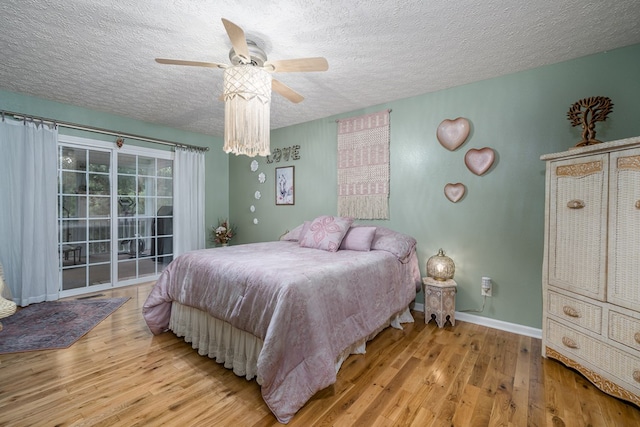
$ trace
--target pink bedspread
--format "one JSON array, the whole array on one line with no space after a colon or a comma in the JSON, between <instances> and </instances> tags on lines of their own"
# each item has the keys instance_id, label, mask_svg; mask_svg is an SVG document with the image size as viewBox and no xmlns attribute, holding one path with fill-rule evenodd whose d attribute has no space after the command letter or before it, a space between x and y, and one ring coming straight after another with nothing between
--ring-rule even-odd
<instances>
[{"instance_id":1,"label":"pink bedspread","mask_svg":"<svg viewBox=\"0 0 640 427\"><path fill-rule=\"evenodd\" d=\"M257 363L258 375L262 380L262 396L279 421L285 423L318 391L336 382L335 362L339 354L350 345L365 338L386 324L391 316L402 311L414 300L421 279L414 248L400 260L397 255L385 250L362 252L344 250L333 253L321 250L300 247L297 242L277 241L194 251L176 258L161 275L144 305L143 315L151 331L156 335L168 329L172 300L200 309L262 339L264 343Z\"/></svg>"}]
</instances>

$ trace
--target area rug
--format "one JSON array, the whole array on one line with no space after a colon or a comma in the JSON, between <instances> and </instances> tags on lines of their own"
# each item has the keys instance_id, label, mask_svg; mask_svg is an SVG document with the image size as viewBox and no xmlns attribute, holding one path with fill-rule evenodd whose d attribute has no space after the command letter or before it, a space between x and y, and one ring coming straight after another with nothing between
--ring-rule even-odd
<instances>
[{"instance_id":1,"label":"area rug","mask_svg":"<svg viewBox=\"0 0 640 427\"><path fill-rule=\"evenodd\" d=\"M0 354L42 350L66 348L70 346L123 305L130 298L92 299L81 299L65 301L44 302L30 305L17 311L14 315L0 320L5 328L0 333Z\"/></svg>"}]
</instances>

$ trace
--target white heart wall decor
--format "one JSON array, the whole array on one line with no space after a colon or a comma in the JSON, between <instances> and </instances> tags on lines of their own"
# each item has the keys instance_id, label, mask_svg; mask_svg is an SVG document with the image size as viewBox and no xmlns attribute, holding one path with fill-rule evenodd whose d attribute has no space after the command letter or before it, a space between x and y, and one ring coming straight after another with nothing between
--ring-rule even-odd
<instances>
[{"instance_id":1,"label":"white heart wall decor","mask_svg":"<svg viewBox=\"0 0 640 427\"><path fill-rule=\"evenodd\" d=\"M487 172L491 167L495 159L495 154L493 150L489 147L485 147L481 149L472 149L468 150L465 156L464 160L466 165L469 170L475 174L480 176Z\"/></svg>"},{"instance_id":2,"label":"white heart wall decor","mask_svg":"<svg viewBox=\"0 0 640 427\"><path fill-rule=\"evenodd\" d=\"M465 186L461 183L449 183L445 185L444 190L445 195L451 202L455 203L462 199L466 191Z\"/></svg>"},{"instance_id":3,"label":"white heart wall decor","mask_svg":"<svg viewBox=\"0 0 640 427\"><path fill-rule=\"evenodd\" d=\"M446 119L441 122L437 129L436 137L442 146L451 151L455 150L465 142L470 132L470 125L468 120L461 117L459 117L454 120Z\"/></svg>"}]
</instances>

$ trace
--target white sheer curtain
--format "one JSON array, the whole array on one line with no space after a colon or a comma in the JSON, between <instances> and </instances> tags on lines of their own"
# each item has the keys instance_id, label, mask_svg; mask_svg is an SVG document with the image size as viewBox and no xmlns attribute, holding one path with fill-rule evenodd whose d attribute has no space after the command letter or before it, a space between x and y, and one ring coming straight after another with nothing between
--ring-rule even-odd
<instances>
[{"instance_id":1,"label":"white sheer curtain","mask_svg":"<svg viewBox=\"0 0 640 427\"><path fill-rule=\"evenodd\" d=\"M58 272L56 206L57 188L57 130L29 122L2 120L0 125L0 260L4 267L5 280L12 292L14 300L18 305L23 306L39 302L58 299Z\"/></svg>"},{"instance_id":2,"label":"white sheer curtain","mask_svg":"<svg viewBox=\"0 0 640 427\"><path fill-rule=\"evenodd\" d=\"M204 204L205 192L205 156L204 151L176 148L175 153L173 178L174 182L174 256L193 250L205 248L205 208Z\"/></svg>"}]
</instances>

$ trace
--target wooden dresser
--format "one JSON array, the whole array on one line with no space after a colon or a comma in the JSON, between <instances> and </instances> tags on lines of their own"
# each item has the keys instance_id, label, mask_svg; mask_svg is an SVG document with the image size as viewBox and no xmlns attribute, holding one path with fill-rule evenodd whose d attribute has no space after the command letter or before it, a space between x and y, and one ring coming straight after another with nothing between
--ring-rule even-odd
<instances>
[{"instance_id":1,"label":"wooden dresser","mask_svg":"<svg viewBox=\"0 0 640 427\"><path fill-rule=\"evenodd\" d=\"M543 356L556 359L580 372L604 392L640 405L640 136L541 156L546 163L545 238L543 272Z\"/></svg>"}]
</instances>

